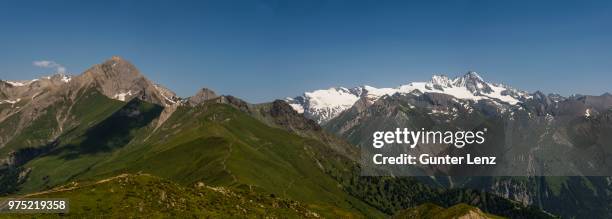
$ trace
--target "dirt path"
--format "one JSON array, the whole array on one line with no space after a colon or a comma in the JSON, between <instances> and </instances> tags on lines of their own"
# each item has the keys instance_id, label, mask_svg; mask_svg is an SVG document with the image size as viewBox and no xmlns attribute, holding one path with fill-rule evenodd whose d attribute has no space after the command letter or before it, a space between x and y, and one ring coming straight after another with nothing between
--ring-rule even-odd
<instances>
[{"instance_id":1,"label":"dirt path","mask_svg":"<svg viewBox=\"0 0 612 219\"><path fill-rule=\"evenodd\" d=\"M78 184L68 187L63 187L49 190L35 193L28 194L26 195L20 197L22 198L26 198L39 195L54 193L58 192L69 191L88 186L91 186L100 184L108 182L116 179L128 177L130 175L128 174L121 174L116 176L97 181L95 183L89 184L83 186L79 186Z\"/></svg>"},{"instance_id":2,"label":"dirt path","mask_svg":"<svg viewBox=\"0 0 612 219\"><path fill-rule=\"evenodd\" d=\"M231 156L232 152L233 142L230 142L229 146L228 147L228 153L226 157L222 160L222 164L223 170L229 174L232 177L233 181L233 182L237 183L238 181L236 176L232 173L230 169L227 168L227 161Z\"/></svg>"}]
</instances>

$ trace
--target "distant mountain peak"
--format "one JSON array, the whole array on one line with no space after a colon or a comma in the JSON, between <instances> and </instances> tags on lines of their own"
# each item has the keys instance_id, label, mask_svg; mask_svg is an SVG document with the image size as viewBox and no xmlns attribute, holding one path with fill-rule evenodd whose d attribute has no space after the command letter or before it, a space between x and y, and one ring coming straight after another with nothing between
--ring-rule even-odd
<instances>
[{"instance_id":1,"label":"distant mountain peak","mask_svg":"<svg viewBox=\"0 0 612 219\"><path fill-rule=\"evenodd\" d=\"M111 60L120 61L125 60L121 57L116 55L114 56L113 57L112 55Z\"/></svg>"},{"instance_id":2,"label":"distant mountain peak","mask_svg":"<svg viewBox=\"0 0 612 219\"><path fill-rule=\"evenodd\" d=\"M48 87L49 85L67 83L73 78L71 76L61 73L56 73L54 74L30 80L22 80L16 81L0 80L0 82L1 82L12 87L29 87L33 85L37 86L38 87Z\"/></svg>"},{"instance_id":3,"label":"distant mountain peak","mask_svg":"<svg viewBox=\"0 0 612 219\"><path fill-rule=\"evenodd\" d=\"M210 100L219 97L213 90L206 88L202 88L198 90L198 91L195 95L188 98L187 101L188 104L193 106L198 105L208 100Z\"/></svg>"},{"instance_id":4,"label":"distant mountain peak","mask_svg":"<svg viewBox=\"0 0 612 219\"><path fill-rule=\"evenodd\" d=\"M413 82L394 88L378 88L366 85L361 86L349 89L342 87L333 87L328 89L306 92L301 96L293 98L287 98L286 100L295 110L316 121L322 124L332 119L345 110L353 106L358 100L363 99L367 103L372 103L386 95L390 96L397 93L406 94L443 93L454 97L460 99L476 101L484 99L488 99L497 102L508 104L515 104L528 97L528 93L514 89L508 86L501 84L487 83L477 72L470 71L465 74L452 79L445 75L433 75L431 79L427 82Z\"/></svg>"},{"instance_id":5,"label":"distant mountain peak","mask_svg":"<svg viewBox=\"0 0 612 219\"><path fill-rule=\"evenodd\" d=\"M87 86L92 85L107 97L123 101L128 101L133 98L138 98L142 100L164 106L175 104L177 98L174 93L168 89L158 85L148 79L129 61L118 56L113 56L102 63L93 66L80 75L74 78L83 86Z\"/></svg>"},{"instance_id":6,"label":"distant mountain peak","mask_svg":"<svg viewBox=\"0 0 612 219\"><path fill-rule=\"evenodd\" d=\"M430 81L434 86L437 85L445 87L452 87L453 85L453 80L451 80L448 76L444 75L433 75L431 80Z\"/></svg>"},{"instance_id":7,"label":"distant mountain peak","mask_svg":"<svg viewBox=\"0 0 612 219\"><path fill-rule=\"evenodd\" d=\"M473 71L469 71L463 76L466 77L476 78L482 81L484 81L484 80L477 72Z\"/></svg>"},{"instance_id":8,"label":"distant mountain peak","mask_svg":"<svg viewBox=\"0 0 612 219\"><path fill-rule=\"evenodd\" d=\"M471 92L475 94L484 93L488 94L489 93L493 92L492 88L490 87L488 83L484 81L482 77L478 74L476 72L470 71L464 75L453 80L453 85L457 86L458 87L465 87Z\"/></svg>"},{"instance_id":9,"label":"distant mountain peak","mask_svg":"<svg viewBox=\"0 0 612 219\"><path fill-rule=\"evenodd\" d=\"M457 77L453 79L454 83L467 82L471 82L469 81L476 82L485 82L485 80L477 73L473 71L468 71L468 72L461 76Z\"/></svg>"}]
</instances>

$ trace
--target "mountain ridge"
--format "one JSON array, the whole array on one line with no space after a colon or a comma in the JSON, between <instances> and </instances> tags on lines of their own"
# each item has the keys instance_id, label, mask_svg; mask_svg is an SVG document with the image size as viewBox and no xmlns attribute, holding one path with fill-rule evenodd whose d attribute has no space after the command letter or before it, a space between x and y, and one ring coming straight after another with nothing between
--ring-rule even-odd
<instances>
[{"instance_id":1,"label":"mountain ridge","mask_svg":"<svg viewBox=\"0 0 612 219\"><path fill-rule=\"evenodd\" d=\"M516 104L503 103L494 99L464 100L451 95L437 92L400 94L386 95L371 104L361 100L322 125L327 131L337 135L362 149L362 154L372 150L372 133L382 130L393 130L400 128L434 130L473 130L485 127L489 130L485 145L469 145L460 151L447 144L418 146L409 152L420 154L426 153L441 155L451 154L482 153L486 156L496 156L500 161L489 173L483 168L476 168L452 173L453 169L441 167L430 172L442 172L452 176L435 178L435 183L448 188L467 187L491 192L527 205L535 205L565 217L610 217L612 211L607 210L612 203L610 196L610 179L607 175L612 139L608 134L612 128L612 98L606 94L597 96L587 95L573 95L568 97L536 91ZM456 83L441 77L436 83L445 85ZM472 88L479 88L478 84L474 82ZM472 75L467 75L474 79L480 79ZM495 168L500 168L497 176Z\"/></svg>"},{"instance_id":2,"label":"mountain ridge","mask_svg":"<svg viewBox=\"0 0 612 219\"><path fill-rule=\"evenodd\" d=\"M321 124L323 124L334 118L344 111L351 107L360 100L367 105L372 103L386 95L390 96L397 93L401 94L420 93L440 93L450 95L458 99L475 101L484 100L491 100L503 104L513 105L533 97L529 93L515 89L509 86L503 84L486 82L478 73L470 71L465 74L451 79L447 76L443 75L433 75L430 81L424 82L413 82L393 88L378 88L366 85L351 88L337 87L309 92L297 97L285 99L295 110L316 121Z\"/></svg>"}]
</instances>

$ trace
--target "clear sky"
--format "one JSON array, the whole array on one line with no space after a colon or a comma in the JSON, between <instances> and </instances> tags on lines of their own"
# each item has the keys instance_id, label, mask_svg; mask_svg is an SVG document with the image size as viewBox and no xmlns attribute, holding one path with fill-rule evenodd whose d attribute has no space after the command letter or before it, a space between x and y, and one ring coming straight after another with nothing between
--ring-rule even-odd
<instances>
[{"instance_id":1,"label":"clear sky","mask_svg":"<svg viewBox=\"0 0 612 219\"><path fill-rule=\"evenodd\" d=\"M90 66L116 55L129 59L149 78L170 88L182 96L189 96L201 87L208 87L222 94L230 94L256 103L300 94L305 91L336 86L350 87L365 84L380 87L391 87L413 81L427 81L432 74L460 75L470 70L477 71L488 81L502 82L527 91L539 90L564 94L600 94L612 90L612 1L561 1L557 0L469 1L465 0L425 1L293 0L227 1L108 1L85 1L57 0L51 1L0 1L0 79L30 79L51 73L61 65L71 74L79 74ZM56 62L36 62L43 60Z\"/></svg>"}]
</instances>

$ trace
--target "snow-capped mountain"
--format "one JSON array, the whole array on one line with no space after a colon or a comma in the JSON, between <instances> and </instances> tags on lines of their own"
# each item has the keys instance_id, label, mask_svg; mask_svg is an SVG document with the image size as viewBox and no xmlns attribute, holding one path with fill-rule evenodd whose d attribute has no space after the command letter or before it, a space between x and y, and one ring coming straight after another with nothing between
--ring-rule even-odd
<instances>
[{"instance_id":1,"label":"snow-capped mountain","mask_svg":"<svg viewBox=\"0 0 612 219\"><path fill-rule=\"evenodd\" d=\"M286 100L297 112L302 113L307 117L313 119L319 123L324 124L355 104L358 100L363 98L366 102L373 103L381 97L386 95L415 93L441 93L450 95L458 99L477 101L486 99L494 101L502 104L513 105L526 99L531 98L527 92L521 91L502 84L491 83L484 81L482 77L475 72L469 72L464 75L452 79L443 75L434 75L430 81L426 82L414 82L394 88L377 88L366 85L349 89L341 87L307 92L300 96L293 98L286 98Z\"/></svg>"},{"instance_id":2,"label":"snow-capped mountain","mask_svg":"<svg viewBox=\"0 0 612 219\"><path fill-rule=\"evenodd\" d=\"M295 98L287 98L286 101L299 113L304 113L307 117L315 119L319 123L325 122L333 118L343 111L351 107L360 97L363 93L363 87L357 87L352 89L348 89L343 87L331 88L324 90L318 90L311 92L306 92L303 96L299 96Z\"/></svg>"}]
</instances>

